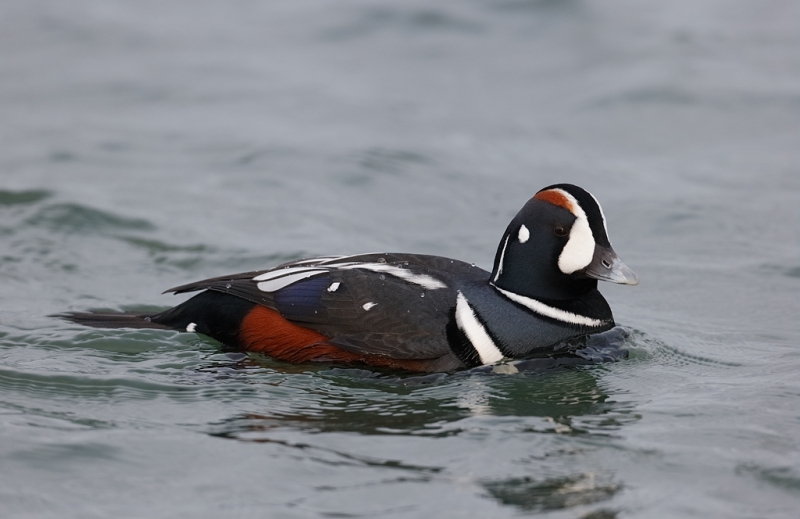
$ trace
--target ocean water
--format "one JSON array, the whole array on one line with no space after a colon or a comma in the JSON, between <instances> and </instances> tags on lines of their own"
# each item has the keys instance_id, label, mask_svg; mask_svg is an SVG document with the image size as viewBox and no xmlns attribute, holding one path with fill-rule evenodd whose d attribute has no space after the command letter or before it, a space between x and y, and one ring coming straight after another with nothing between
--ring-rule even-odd
<instances>
[{"instance_id":1,"label":"ocean water","mask_svg":"<svg viewBox=\"0 0 800 519\"><path fill-rule=\"evenodd\" d=\"M8 1L0 7L0 516L9 518L358 517L415 518L795 518L800 507L800 19L798 4L790 0L673 2L559 0L367 1ZM160 292L196 279L268 267L302 256L387 251L439 254L490 267L500 236L513 215L539 189L555 182L572 182L591 190L604 207L615 249L642 280L638 287L601 286L628 338L629 360L611 364L510 375L443 375L425 379L333 366L292 366L263 357L226 353L209 338L175 332L89 329L46 317L65 310L165 308L185 299Z\"/></svg>"}]
</instances>

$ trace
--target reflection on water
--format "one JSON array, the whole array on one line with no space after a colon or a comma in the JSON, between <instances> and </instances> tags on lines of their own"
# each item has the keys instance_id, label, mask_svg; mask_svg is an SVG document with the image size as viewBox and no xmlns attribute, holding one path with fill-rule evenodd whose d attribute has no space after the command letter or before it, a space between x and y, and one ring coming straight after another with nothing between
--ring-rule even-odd
<instances>
[{"instance_id":1,"label":"reflection on water","mask_svg":"<svg viewBox=\"0 0 800 519\"><path fill-rule=\"evenodd\" d=\"M609 499L620 490L621 486L593 473L586 473L572 476L551 479L530 477L516 478L505 480L489 482L484 485L488 492L502 503L515 506L527 511L543 511L561 509L590 504ZM616 517L616 513L609 511L602 511L605 515L597 516L598 512L594 512L590 517Z\"/></svg>"},{"instance_id":2,"label":"reflection on water","mask_svg":"<svg viewBox=\"0 0 800 519\"><path fill-rule=\"evenodd\" d=\"M467 377L446 377L442 382L425 387L405 387L382 380L348 376L340 374L359 370L325 370L321 372L329 383L305 391L302 397L293 402L280 401L278 410L261 409L233 416L212 426L210 433L219 436L249 441L262 439L275 429L294 429L313 433L328 432L353 432L361 434L404 434L440 437L456 435L464 431L459 421L472 417L538 417L544 419L518 425L521 431L535 433L578 434L608 434L638 417L623 403L609 401L607 395L598 386L595 372L580 368L557 368L544 373L475 375Z\"/></svg>"},{"instance_id":3,"label":"reflection on water","mask_svg":"<svg viewBox=\"0 0 800 519\"><path fill-rule=\"evenodd\" d=\"M639 419L629 403L613 402L598 383L598 368L565 366L535 372L510 374L486 373L448 376L424 385L402 385L399 378L365 370L333 368L321 369L315 373L315 383L288 401L260 400L252 405L252 412L238 413L204 427L204 431L214 437L254 443L279 445L295 452L298 460L308 460L328 466L377 467L398 470L415 481L462 480L466 475L436 461L442 459L432 455L430 464L411 462L400 453L377 455L360 452L357 441L348 441L345 445L329 444L322 433L332 433L415 438L417 453L452 448L448 443L485 437L485 441L511 449L504 454L515 460L519 470L496 477L469 477L473 485L483 488L485 497L527 512L579 508L610 499L623 487L610 473L591 470L581 461L586 452L561 447L559 437L610 438L627 423ZM614 511L600 510L587 517L615 517Z\"/></svg>"},{"instance_id":4,"label":"reflection on water","mask_svg":"<svg viewBox=\"0 0 800 519\"><path fill-rule=\"evenodd\" d=\"M0 107L0 435L0 516L5 517L428 517L732 517L796 517L800 490L796 461L798 245L780 222L797 222L798 172L796 2L680 1L655 3L540 0L286 2L153 2L36 0L4 3L0 20ZM44 316L68 310L162 308L178 301L159 292L189 280L263 268L303 256L388 250L438 254L490 266L501 233L526 198L544 185L567 181L589 188L604 204L613 240L644 281L637 289L602 287L620 321L637 329L625 343L630 359L596 366L522 365L458 374L413 377L344 367L296 366L224 352L211 340L161 331L86 331Z\"/></svg>"},{"instance_id":5,"label":"reflection on water","mask_svg":"<svg viewBox=\"0 0 800 519\"><path fill-rule=\"evenodd\" d=\"M279 370L288 373L306 373L313 368L318 383L303 389L301 398L295 401L282 401L279 409L259 410L234 416L214 425L211 432L218 436L250 441L262 440L271 430L292 429L315 433L324 432L355 432L361 434L405 434L441 437L456 435L464 430L460 421L472 417L538 417L544 419L520 425L520 431L565 434L607 433L636 417L622 403L610 402L597 383L597 372L577 364L591 365L605 358L627 358L625 346L630 332L617 328L609 332L591 337L578 352L583 356L569 355L519 361L499 366L487 366L461 372L405 376L354 368L294 366L257 356L230 353L226 356L234 362L221 362L197 370L216 376L230 377L239 372L245 375L255 367Z\"/></svg>"}]
</instances>

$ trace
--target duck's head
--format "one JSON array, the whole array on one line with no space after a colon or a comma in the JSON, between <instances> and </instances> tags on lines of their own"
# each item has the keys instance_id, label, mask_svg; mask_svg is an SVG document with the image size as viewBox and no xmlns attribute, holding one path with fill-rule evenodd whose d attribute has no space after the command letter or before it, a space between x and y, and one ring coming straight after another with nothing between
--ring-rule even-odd
<instances>
[{"instance_id":1,"label":"duck's head","mask_svg":"<svg viewBox=\"0 0 800 519\"><path fill-rule=\"evenodd\" d=\"M595 197L582 188L569 184L556 184L543 189L527 202L509 225L499 245L490 281L499 288L525 296L554 300L573 298L596 288L596 280L631 285L638 285L638 278L631 269L624 264L613 249L609 240L604 214Z\"/></svg>"}]
</instances>

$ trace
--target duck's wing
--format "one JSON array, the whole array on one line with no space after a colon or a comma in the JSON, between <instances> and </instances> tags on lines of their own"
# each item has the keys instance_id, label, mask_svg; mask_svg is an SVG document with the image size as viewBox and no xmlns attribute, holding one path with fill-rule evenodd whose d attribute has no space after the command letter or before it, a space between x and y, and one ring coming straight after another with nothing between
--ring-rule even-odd
<instances>
[{"instance_id":1,"label":"duck's wing","mask_svg":"<svg viewBox=\"0 0 800 519\"><path fill-rule=\"evenodd\" d=\"M317 258L290 262L266 271L255 271L213 278L173 288L167 291L177 293L206 290L230 294L276 311L286 320L329 337L328 343L358 354L387 356L399 359L432 359L451 353L445 332L456 302L457 288L452 286L452 272L464 270L479 278L489 276L486 272L464 263L442 257L402 254L367 254L358 256Z\"/></svg>"}]
</instances>

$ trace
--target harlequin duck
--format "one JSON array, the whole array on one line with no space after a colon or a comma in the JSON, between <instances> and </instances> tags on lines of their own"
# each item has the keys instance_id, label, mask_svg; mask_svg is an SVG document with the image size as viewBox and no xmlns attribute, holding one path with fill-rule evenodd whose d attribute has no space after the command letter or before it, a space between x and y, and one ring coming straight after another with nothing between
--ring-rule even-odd
<instances>
[{"instance_id":1,"label":"harlequin duck","mask_svg":"<svg viewBox=\"0 0 800 519\"><path fill-rule=\"evenodd\" d=\"M547 186L530 199L510 223L500 241L491 273L468 263L437 256L395 253L377 253L296 260L270 269L203 280L166 290L175 294L203 291L175 307L157 314L103 313L72 313L59 315L70 321L95 327L172 329L205 334L233 348L267 354L273 358L294 363L311 362L353 363L423 372L448 371L497 363L505 359L548 356L562 341L608 330L615 326L610 307L597 289L597 279L636 286L638 279L610 247L603 210L592 194L572 184Z\"/></svg>"}]
</instances>

